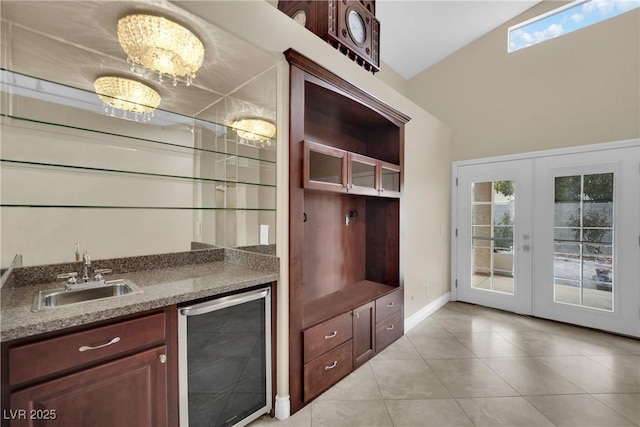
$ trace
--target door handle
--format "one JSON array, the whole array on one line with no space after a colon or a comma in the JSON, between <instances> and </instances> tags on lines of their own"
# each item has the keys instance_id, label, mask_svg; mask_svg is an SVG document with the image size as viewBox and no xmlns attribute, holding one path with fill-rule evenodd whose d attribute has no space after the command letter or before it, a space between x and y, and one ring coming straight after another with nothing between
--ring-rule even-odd
<instances>
[{"instance_id":1,"label":"door handle","mask_svg":"<svg viewBox=\"0 0 640 427\"><path fill-rule=\"evenodd\" d=\"M325 372L326 370L330 370L336 367L338 362L337 361L336 359L331 365L328 365L324 367Z\"/></svg>"},{"instance_id":2,"label":"door handle","mask_svg":"<svg viewBox=\"0 0 640 427\"><path fill-rule=\"evenodd\" d=\"M327 335L325 335L324 339L329 339L334 338L337 334L338 332L337 331L333 331L331 334Z\"/></svg>"},{"instance_id":3,"label":"door handle","mask_svg":"<svg viewBox=\"0 0 640 427\"><path fill-rule=\"evenodd\" d=\"M104 344L92 346L83 346L79 347L78 351L81 352L89 351L90 350L94 350L106 347L116 343L120 341L120 337L116 336L108 342Z\"/></svg>"},{"instance_id":4,"label":"door handle","mask_svg":"<svg viewBox=\"0 0 640 427\"><path fill-rule=\"evenodd\" d=\"M522 250L522 251L526 252L530 251L531 247L528 245L524 245L516 250L518 250L518 251Z\"/></svg>"}]
</instances>

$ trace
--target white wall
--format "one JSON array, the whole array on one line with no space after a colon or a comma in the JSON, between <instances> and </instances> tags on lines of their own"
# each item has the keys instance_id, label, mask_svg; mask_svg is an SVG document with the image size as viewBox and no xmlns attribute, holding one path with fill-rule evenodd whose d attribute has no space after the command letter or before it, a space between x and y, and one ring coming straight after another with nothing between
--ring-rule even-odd
<instances>
[{"instance_id":1,"label":"white wall","mask_svg":"<svg viewBox=\"0 0 640 427\"><path fill-rule=\"evenodd\" d=\"M594 25L512 53L507 53L507 27L559 6L557 1L545 1L454 53L409 81L409 91L414 101L450 126L452 130L452 159L460 160L637 138L640 134L640 9L635 10Z\"/></svg>"},{"instance_id":2,"label":"white wall","mask_svg":"<svg viewBox=\"0 0 640 427\"><path fill-rule=\"evenodd\" d=\"M150 142L62 127L56 127L7 118L2 118L2 158L7 159L98 168L105 168L172 175L191 176L193 172L192 136L190 132L141 124L79 109L23 97L13 96L6 114L126 135L139 136L182 145L186 148L167 149ZM193 217L190 211L170 210L47 208L26 208L8 207L2 209L1 266L8 266L16 253L23 254L23 265L36 265L75 261L75 244L79 243L81 251L88 250L94 259L112 258L189 250L193 235ZM3 164L1 170L2 204L105 206L191 206L193 202L193 181L84 170Z\"/></svg>"}]
</instances>

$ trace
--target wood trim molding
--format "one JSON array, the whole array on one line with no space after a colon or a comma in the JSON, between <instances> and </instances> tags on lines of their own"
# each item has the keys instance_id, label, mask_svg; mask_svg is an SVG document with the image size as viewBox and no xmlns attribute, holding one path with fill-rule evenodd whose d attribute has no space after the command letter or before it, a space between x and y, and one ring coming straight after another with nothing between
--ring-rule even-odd
<instances>
[{"instance_id":1,"label":"wood trim molding","mask_svg":"<svg viewBox=\"0 0 640 427\"><path fill-rule=\"evenodd\" d=\"M399 126L407 123L411 118L388 105L379 99L339 77L335 74L314 62L312 60L293 49L289 49L284 52L285 56L290 65L294 65L307 73L312 75L328 83L342 91L344 95L361 103L366 103L368 107L385 117Z\"/></svg>"}]
</instances>

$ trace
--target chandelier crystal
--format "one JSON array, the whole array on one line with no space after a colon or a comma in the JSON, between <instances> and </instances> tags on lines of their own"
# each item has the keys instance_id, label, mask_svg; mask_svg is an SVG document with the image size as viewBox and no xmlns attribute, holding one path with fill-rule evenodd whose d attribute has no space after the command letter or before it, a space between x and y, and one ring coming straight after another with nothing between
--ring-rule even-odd
<instances>
[{"instance_id":1,"label":"chandelier crystal","mask_svg":"<svg viewBox=\"0 0 640 427\"><path fill-rule=\"evenodd\" d=\"M122 118L128 118L127 112L133 113L133 120L147 122L152 118L155 109L159 106L161 99L159 93L150 87L144 84L134 80L119 77L109 76L97 78L94 83L95 92L105 105L105 112L112 116L116 116L116 110L122 111Z\"/></svg>"},{"instance_id":2,"label":"chandelier crystal","mask_svg":"<svg viewBox=\"0 0 640 427\"><path fill-rule=\"evenodd\" d=\"M277 128L274 123L261 118L239 118L231 122L231 126L239 137L246 140L257 142L259 142L261 147L271 146L271 139L275 137Z\"/></svg>"},{"instance_id":3,"label":"chandelier crystal","mask_svg":"<svg viewBox=\"0 0 640 427\"><path fill-rule=\"evenodd\" d=\"M137 72L139 66L158 73L158 81L162 82L165 75L170 76L175 87L179 78L185 78L187 87L191 84L203 62L204 56L204 47L202 43L192 32L180 25L163 17L143 14L124 16L118 22L117 33L119 42L128 56L128 60L132 72Z\"/></svg>"}]
</instances>

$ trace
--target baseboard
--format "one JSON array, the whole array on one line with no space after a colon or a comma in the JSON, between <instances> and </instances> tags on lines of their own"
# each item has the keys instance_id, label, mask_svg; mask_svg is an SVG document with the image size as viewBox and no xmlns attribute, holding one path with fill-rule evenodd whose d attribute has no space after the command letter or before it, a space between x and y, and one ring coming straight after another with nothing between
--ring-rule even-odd
<instances>
[{"instance_id":1,"label":"baseboard","mask_svg":"<svg viewBox=\"0 0 640 427\"><path fill-rule=\"evenodd\" d=\"M275 400L275 417L280 420L283 420L289 417L291 413L290 400L290 395L282 396L276 395Z\"/></svg>"},{"instance_id":2,"label":"baseboard","mask_svg":"<svg viewBox=\"0 0 640 427\"><path fill-rule=\"evenodd\" d=\"M405 320L404 325L404 329L405 333L409 331L431 315L440 308L447 304L451 298L451 292L447 292L437 299L431 303L424 307L414 314Z\"/></svg>"}]
</instances>

